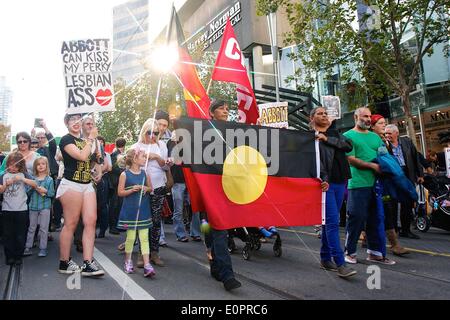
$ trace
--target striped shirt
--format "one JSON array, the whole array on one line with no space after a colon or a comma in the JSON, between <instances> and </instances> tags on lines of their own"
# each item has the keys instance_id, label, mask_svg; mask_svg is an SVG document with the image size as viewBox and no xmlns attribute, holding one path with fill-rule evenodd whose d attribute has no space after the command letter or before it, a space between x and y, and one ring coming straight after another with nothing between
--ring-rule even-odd
<instances>
[{"instance_id":1,"label":"striped shirt","mask_svg":"<svg viewBox=\"0 0 450 320\"><path fill-rule=\"evenodd\" d=\"M45 209L50 209L52 204L51 199L55 194L54 183L52 177L46 176L42 181L37 178L35 180L38 186L38 187L42 187L46 189L47 193L43 196L38 193L34 188L31 193L31 197L29 205L29 209L33 211L39 211Z\"/></svg>"}]
</instances>

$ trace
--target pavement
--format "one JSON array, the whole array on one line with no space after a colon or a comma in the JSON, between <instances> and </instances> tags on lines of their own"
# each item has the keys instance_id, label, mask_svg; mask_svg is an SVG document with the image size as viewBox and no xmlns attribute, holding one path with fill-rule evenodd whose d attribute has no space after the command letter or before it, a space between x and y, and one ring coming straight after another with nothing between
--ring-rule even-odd
<instances>
[{"instance_id":1,"label":"pavement","mask_svg":"<svg viewBox=\"0 0 450 320\"><path fill-rule=\"evenodd\" d=\"M273 251L273 240L263 243L260 250L251 252L250 260L244 260L241 253L244 244L236 238L238 251L232 255L233 267L237 279L242 282L242 287L230 292L225 291L221 282L214 280L210 275L204 244L200 242L192 242L184 243L176 241L172 225L165 224L167 246L160 249L160 255L167 266L156 268L156 277L149 279L143 277L143 269L137 269L134 274L128 275L123 272L124 253L117 251L117 246L124 241L125 234L117 235L107 234L106 238L96 239L94 256L107 274L100 278L69 277L58 273L58 233L53 233L56 239L48 244L49 255L43 259L37 256L38 249L34 247L32 256L24 258L24 262L20 270L20 276L16 299L23 300L193 300L199 301L216 300L235 300L239 301L258 300L352 300L357 299L365 300L450 299L450 232L432 228L426 233L418 233L422 238L418 240L400 238L401 243L413 252L404 257L387 256L398 263L392 266L369 263L364 249L358 248L358 264L350 266L359 272L353 277L346 279L339 278L335 272L325 271L319 268L320 256L320 241L315 234L312 227L279 228L283 252L281 257L275 257ZM3 250L0 250L0 294L4 292L10 268L4 264ZM82 263L82 256L72 248L73 259L78 263ZM343 229L340 234L343 240Z\"/></svg>"}]
</instances>

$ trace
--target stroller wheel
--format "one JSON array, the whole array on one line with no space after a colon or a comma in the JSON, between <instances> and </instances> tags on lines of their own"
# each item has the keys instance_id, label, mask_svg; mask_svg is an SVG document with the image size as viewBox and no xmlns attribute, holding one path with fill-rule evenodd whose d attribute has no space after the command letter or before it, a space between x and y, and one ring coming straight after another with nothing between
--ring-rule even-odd
<instances>
[{"instance_id":1,"label":"stroller wheel","mask_svg":"<svg viewBox=\"0 0 450 320\"><path fill-rule=\"evenodd\" d=\"M248 245L245 245L242 252L242 257L243 255L244 260L249 260L250 258L250 249Z\"/></svg>"},{"instance_id":2,"label":"stroller wheel","mask_svg":"<svg viewBox=\"0 0 450 320\"><path fill-rule=\"evenodd\" d=\"M281 257L282 255L282 250L281 246L278 246L274 245L273 251L275 256L277 257Z\"/></svg>"},{"instance_id":3,"label":"stroller wheel","mask_svg":"<svg viewBox=\"0 0 450 320\"><path fill-rule=\"evenodd\" d=\"M425 216L419 216L418 218L417 216L416 225L418 230L425 233L426 232L428 231L431 225L431 222L429 217Z\"/></svg>"}]
</instances>

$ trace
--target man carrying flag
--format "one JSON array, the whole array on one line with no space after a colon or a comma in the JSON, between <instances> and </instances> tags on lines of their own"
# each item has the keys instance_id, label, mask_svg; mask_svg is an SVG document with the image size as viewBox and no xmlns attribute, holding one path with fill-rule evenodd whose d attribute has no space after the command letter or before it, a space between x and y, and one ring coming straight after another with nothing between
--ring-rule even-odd
<instances>
[{"instance_id":1,"label":"man carrying flag","mask_svg":"<svg viewBox=\"0 0 450 320\"><path fill-rule=\"evenodd\" d=\"M237 84L237 93L238 109L240 117L240 122L251 124L256 124L259 117L259 114L254 93L249 80L244 62L244 56L241 51L229 19L227 19L226 25L221 46L215 65L212 75L213 80L232 82Z\"/></svg>"},{"instance_id":2,"label":"man carrying flag","mask_svg":"<svg viewBox=\"0 0 450 320\"><path fill-rule=\"evenodd\" d=\"M223 115L228 115L227 109L223 111L227 107L222 104L218 105L211 104L210 100L198 77L198 75L186 48L184 44L184 36L180 21L174 7L173 6L171 22L175 18L177 38L179 49L179 62L176 66L174 71L176 76L183 86L184 95L186 103L186 108L188 116L192 118L199 118L208 119L210 115L214 120L227 120ZM213 260L211 262L211 275L219 281L223 282L224 288L228 291L241 287L241 283L235 279L230 255L228 249L227 231L211 229L210 234L210 242ZM183 168L186 185L190 194L192 210L195 212L205 211L202 196L190 169L188 168ZM219 112L213 112L220 108L223 112L219 117ZM205 242L209 239L205 235ZM217 118L213 115L216 114Z\"/></svg>"}]
</instances>

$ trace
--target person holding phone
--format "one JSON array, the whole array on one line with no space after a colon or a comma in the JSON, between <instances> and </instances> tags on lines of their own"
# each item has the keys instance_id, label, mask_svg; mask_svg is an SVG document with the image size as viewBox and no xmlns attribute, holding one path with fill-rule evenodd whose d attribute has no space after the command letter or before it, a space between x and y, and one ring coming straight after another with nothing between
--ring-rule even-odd
<instances>
[{"instance_id":1,"label":"person holding phone","mask_svg":"<svg viewBox=\"0 0 450 320\"><path fill-rule=\"evenodd\" d=\"M96 126L92 128L85 140L80 138L81 128L81 114L66 114L64 120L69 133L61 138L60 147L64 165L64 171L63 178L59 186L56 197L60 199L63 208L64 216L64 226L60 235L60 256L59 273L70 274L80 271L80 267L70 258L70 250L76 226L81 216L84 227L82 239L83 247L83 265L81 268L81 275L86 276L103 276L105 271L101 270L93 258L97 213L96 194L91 182L91 166L90 159L92 146L98 134Z\"/></svg>"}]
</instances>

